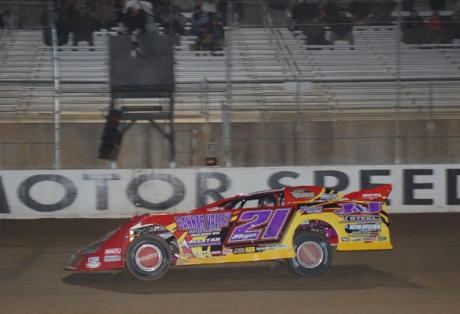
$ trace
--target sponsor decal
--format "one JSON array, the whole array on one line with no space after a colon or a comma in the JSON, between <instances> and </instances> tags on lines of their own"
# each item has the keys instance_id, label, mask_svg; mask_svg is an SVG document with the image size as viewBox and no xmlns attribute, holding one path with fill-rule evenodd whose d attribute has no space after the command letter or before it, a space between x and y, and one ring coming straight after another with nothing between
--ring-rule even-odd
<instances>
[{"instance_id":1,"label":"sponsor decal","mask_svg":"<svg viewBox=\"0 0 460 314\"><path fill-rule=\"evenodd\" d=\"M315 196L314 192L304 189L298 189L296 190L292 190L291 193L292 198L296 199L305 198L311 198L315 197Z\"/></svg>"},{"instance_id":2,"label":"sponsor decal","mask_svg":"<svg viewBox=\"0 0 460 314\"><path fill-rule=\"evenodd\" d=\"M363 204L353 204L355 203L340 204L342 208L341 210L335 210L334 213L338 215L346 215L360 213L369 213L373 214L378 213L381 211L381 202L369 202L367 205Z\"/></svg>"},{"instance_id":3,"label":"sponsor decal","mask_svg":"<svg viewBox=\"0 0 460 314\"><path fill-rule=\"evenodd\" d=\"M267 247L263 246L259 247L256 247L256 252L262 252L267 250Z\"/></svg>"},{"instance_id":4,"label":"sponsor decal","mask_svg":"<svg viewBox=\"0 0 460 314\"><path fill-rule=\"evenodd\" d=\"M91 263L86 263L86 267L91 269L98 268L102 265L101 264L100 262L89 262Z\"/></svg>"},{"instance_id":5,"label":"sponsor decal","mask_svg":"<svg viewBox=\"0 0 460 314\"><path fill-rule=\"evenodd\" d=\"M138 261L142 263L143 262L154 259L158 258L159 255L158 252L152 252L152 253L144 255L139 254Z\"/></svg>"},{"instance_id":6,"label":"sponsor decal","mask_svg":"<svg viewBox=\"0 0 460 314\"><path fill-rule=\"evenodd\" d=\"M106 249L104 254L107 255L111 255L111 254L115 255L117 254L121 254L122 251L121 248L108 248L110 249Z\"/></svg>"},{"instance_id":7,"label":"sponsor decal","mask_svg":"<svg viewBox=\"0 0 460 314\"><path fill-rule=\"evenodd\" d=\"M209 251L205 251L201 252L202 257L209 257L211 255Z\"/></svg>"},{"instance_id":8,"label":"sponsor decal","mask_svg":"<svg viewBox=\"0 0 460 314\"><path fill-rule=\"evenodd\" d=\"M343 242L350 242L350 238L346 237L342 237L341 240Z\"/></svg>"},{"instance_id":9,"label":"sponsor decal","mask_svg":"<svg viewBox=\"0 0 460 314\"><path fill-rule=\"evenodd\" d=\"M340 222L363 222L368 221L381 222L382 220L380 216L363 216L359 215L361 216L344 216L342 221Z\"/></svg>"},{"instance_id":10,"label":"sponsor decal","mask_svg":"<svg viewBox=\"0 0 460 314\"><path fill-rule=\"evenodd\" d=\"M322 213L322 206L310 206L312 207L306 206L300 206L300 211L301 213L310 214L315 213L319 214Z\"/></svg>"},{"instance_id":11,"label":"sponsor decal","mask_svg":"<svg viewBox=\"0 0 460 314\"><path fill-rule=\"evenodd\" d=\"M386 241L387 239L387 237L383 236L381 236L377 238L378 243L379 242Z\"/></svg>"},{"instance_id":12,"label":"sponsor decal","mask_svg":"<svg viewBox=\"0 0 460 314\"><path fill-rule=\"evenodd\" d=\"M255 252L255 247L246 247L245 249L246 253L251 253Z\"/></svg>"},{"instance_id":13,"label":"sponsor decal","mask_svg":"<svg viewBox=\"0 0 460 314\"><path fill-rule=\"evenodd\" d=\"M106 255L108 256L104 256L104 262L112 262L121 261L121 256L119 255Z\"/></svg>"},{"instance_id":14,"label":"sponsor decal","mask_svg":"<svg viewBox=\"0 0 460 314\"><path fill-rule=\"evenodd\" d=\"M276 245L276 248L279 249L284 249L288 248L288 245L286 244L279 244L281 245Z\"/></svg>"},{"instance_id":15,"label":"sponsor decal","mask_svg":"<svg viewBox=\"0 0 460 314\"><path fill-rule=\"evenodd\" d=\"M365 198L381 198L382 196L382 194L380 193L370 193L366 194L362 194L362 197Z\"/></svg>"},{"instance_id":16,"label":"sponsor decal","mask_svg":"<svg viewBox=\"0 0 460 314\"><path fill-rule=\"evenodd\" d=\"M213 234L220 234L220 232L214 233L209 232L203 233L199 233L189 232L190 235L194 237L207 236L209 236Z\"/></svg>"},{"instance_id":17,"label":"sponsor decal","mask_svg":"<svg viewBox=\"0 0 460 314\"><path fill-rule=\"evenodd\" d=\"M277 249L275 245L268 245L267 248L267 250L276 250Z\"/></svg>"},{"instance_id":18,"label":"sponsor decal","mask_svg":"<svg viewBox=\"0 0 460 314\"><path fill-rule=\"evenodd\" d=\"M188 232L190 235L197 236L204 236L214 234L220 234L221 230L221 228L203 228L201 229L194 229L188 230Z\"/></svg>"},{"instance_id":19,"label":"sponsor decal","mask_svg":"<svg viewBox=\"0 0 460 314\"><path fill-rule=\"evenodd\" d=\"M190 235L196 237L207 237L211 235L221 234L219 233L221 232L207 232L201 233L189 232Z\"/></svg>"},{"instance_id":20,"label":"sponsor decal","mask_svg":"<svg viewBox=\"0 0 460 314\"><path fill-rule=\"evenodd\" d=\"M375 238L376 237L365 237L364 240L365 243L369 243L374 242Z\"/></svg>"},{"instance_id":21,"label":"sponsor decal","mask_svg":"<svg viewBox=\"0 0 460 314\"><path fill-rule=\"evenodd\" d=\"M238 254L247 252L245 250L245 248L235 248L233 251L233 253Z\"/></svg>"},{"instance_id":22,"label":"sponsor decal","mask_svg":"<svg viewBox=\"0 0 460 314\"><path fill-rule=\"evenodd\" d=\"M271 241L269 242L278 241L288 221L291 212L291 208L279 208L277 209L251 210L242 212L235 224L238 225L232 230L228 238L228 243L245 242L253 243L255 241Z\"/></svg>"},{"instance_id":23,"label":"sponsor decal","mask_svg":"<svg viewBox=\"0 0 460 314\"><path fill-rule=\"evenodd\" d=\"M222 252L222 254L231 254L233 253L233 249L229 248L224 248Z\"/></svg>"},{"instance_id":24,"label":"sponsor decal","mask_svg":"<svg viewBox=\"0 0 460 314\"><path fill-rule=\"evenodd\" d=\"M231 213L228 212L224 213L217 213L202 215L197 215L179 216L175 218L177 225L180 230L189 230L194 233L216 232L220 231L222 227L227 227L229 224Z\"/></svg>"},{"instance_id":25,"label":"sponsor decal","mask_svg":"<svg viewBox=\"0 0 460 314\"><path fill-rule=\"evenodd\" d=\"M234 234L231 238L229 242L233 242L251 240L256 240L259 234L258 232L246 232L248 233L243 234L245 233Z\"/></svg>"},{"instance_id":26,"label":"sponsor decal","mask_svg":"<svg viewBox=\"0 0 460 314\"><path fill-rule=\"evenodd\" d=\"M214 237L214 238L194 239L188 241L187 244L188 247L194 247L211 246L220 245L221 243L221 238L219 237Z\"/></svg>"},{"instance_id":27,"label":"sponsor decal","mask_svg":"<svg viewBox=\"0 0 460 314\"><path fill-rule=\"evenodd\" d=\"M211 251L211 255L214 256L218 256L222 254L222 251L218 250L220 251Z\"/></svg>"},{"instance_id":28,"label":"sponsor decal","mask_svg":"<svg viewBox=\"0 0 460 314\"><path fill-rule=\"evenodd\" d=\"M353 237L352 236L351 241L356 243L357 242L361 242L362 240L362 238L360 237Z\"/></svg>"},{"instance_id":29,"label":"sponsor decal","mask_svg":"<svg viewBox=\"0 0 460 314\"><path fill-rule=\"evenodd\" d=\"M381 229L381 225L379 224L350 224L345 227L345 231L348 233L362 233L379 232Z\"/></svg>"},{"instance_id":30,"label":"sponsor decal","mask_svg":"<svg viewBox=\"0 0 460 314\"><path fill-rule=\"evenodd\" d=\"M88 263L98 262L100 261L98 256L94 257L89 257L88 259Z\"/></svg>"},{"instance_id":31,"label":"sponsor decal","mask_svg":"<svg viewBox=\"0 0 460 314\"><path fill-rule=\"evenodd\" d=\"M325 201L329 201L333 199L337 198L337 194L333 194L325 193L320 196L319 200Z\"/></svg>"}]
</instances>

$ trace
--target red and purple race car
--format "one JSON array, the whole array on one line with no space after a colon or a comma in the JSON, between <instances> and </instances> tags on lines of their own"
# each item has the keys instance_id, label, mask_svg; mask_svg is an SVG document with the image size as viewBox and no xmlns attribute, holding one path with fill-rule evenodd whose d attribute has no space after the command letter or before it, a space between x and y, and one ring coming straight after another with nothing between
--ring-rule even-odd
<instances>
[{"instance_id":1,"label":"red and purple race car","mask_svg":"<svg viewBox=\"0 0 460 314\"><path fill-rule=\"evenodd\" d=\"M72 255L66 270L83 271L113 270L127 268L132 275L143 280L155 280L164 275L172 265L177 266L215 263L242 262L268 260L284 260L297 274L305 276L317 275L326 271L332 260L332 246L336 246L338 251L369 250L382 250L393 249L390 242L389 223L386 208L386 200L392 189L392 185L383 185L372 189L363 190L342 195L325 187L313 186L300 186L236 195L185 213L142 214L133 218L100 239L88 245Z\"/></svg>"}]
</instances>

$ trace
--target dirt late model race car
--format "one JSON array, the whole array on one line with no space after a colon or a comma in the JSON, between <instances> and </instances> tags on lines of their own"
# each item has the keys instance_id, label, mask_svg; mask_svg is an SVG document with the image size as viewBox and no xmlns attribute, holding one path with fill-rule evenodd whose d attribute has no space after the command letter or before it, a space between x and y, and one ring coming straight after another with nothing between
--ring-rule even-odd
<instances>
[{"instance_id":1,"label":"dirt late model race car","mask_svg":"<svg viewBox=\"0 0 460 314\"><path fill-rule=\"evenodd\" d=\"M317 275L326 271L332 260L332 245L339 251L368 250L383 250L392 249L389 231L389 221L386 210L386 200L392 189L392 185L383 185L372 189L354 192L344 195L323 187L315 186L300 186L243 194L224 199L185 213L142 214L133 218L100 239L88 245L72 255L66 270L79 271L113 270L127 268L132 275L143 280L155 280L164 275L172 265L177 266L216 263L274 260L285 261L296 274L306 276Z\"/></svg>"}]
</instances>

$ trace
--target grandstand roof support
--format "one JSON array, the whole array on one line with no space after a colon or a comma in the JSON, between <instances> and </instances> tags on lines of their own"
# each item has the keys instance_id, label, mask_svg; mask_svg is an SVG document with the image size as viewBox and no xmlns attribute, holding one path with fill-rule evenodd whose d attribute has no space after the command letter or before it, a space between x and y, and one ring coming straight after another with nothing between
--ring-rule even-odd
<instances>
[{"instance_id":1,"label":"grandstand roof support","mask_svg":"<svg viewBox=\"0 0 460 314\"><path fill-rule=\"evenodd\" d=\"M170 168L176 168L175 155L175 132L173 116L174 100L173 93L169 93L168 97L157 97L160 98L167 98L169 101L169 108L166 109L161 106L123 106L120 108L116 108L115 102L115 98L112 97L111 105L111 109L116 109L121 111L120 121L130 121L122 128L121 133L123 134L129 130L137 121L148 121L152 126L155 129L169 142L170 148L169 152L170 156ZM161 127L155 120L168 120L169 131Z\"/></svg>"}]
</instances>

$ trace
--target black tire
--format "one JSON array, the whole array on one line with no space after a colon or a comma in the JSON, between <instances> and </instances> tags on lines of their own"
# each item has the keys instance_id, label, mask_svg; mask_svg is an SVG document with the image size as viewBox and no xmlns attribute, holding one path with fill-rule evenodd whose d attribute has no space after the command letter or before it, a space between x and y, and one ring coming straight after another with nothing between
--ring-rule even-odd
<instances>
[{"instance_id":1,"label":"black tire","mask_svg":"<svg viewBox=\"0 0 460 314\"><path fill-rule=\"evenodd\" d=\"M171 264L171 251L167 242L163 239L155 235L144 235L133 240L128 246L125 258L126 267L133 276L139 279L149 281L158 279L164 275L168 271Z\"/></svg>"},{"instance_id":2,"label":"black tire","mask_svg":"<svg viewBox=\"0 0 460 314\"><path fill-rule=\"evenodd\" d=\"M313 276L321 274L327 270L332 260L332 249L327 239L323 236L314 232L303 232L295 235L293 243L294 249L296 252L296 257L287 260L291 269L298 274L304 276Z\"/></svg>"}]
</instances>

